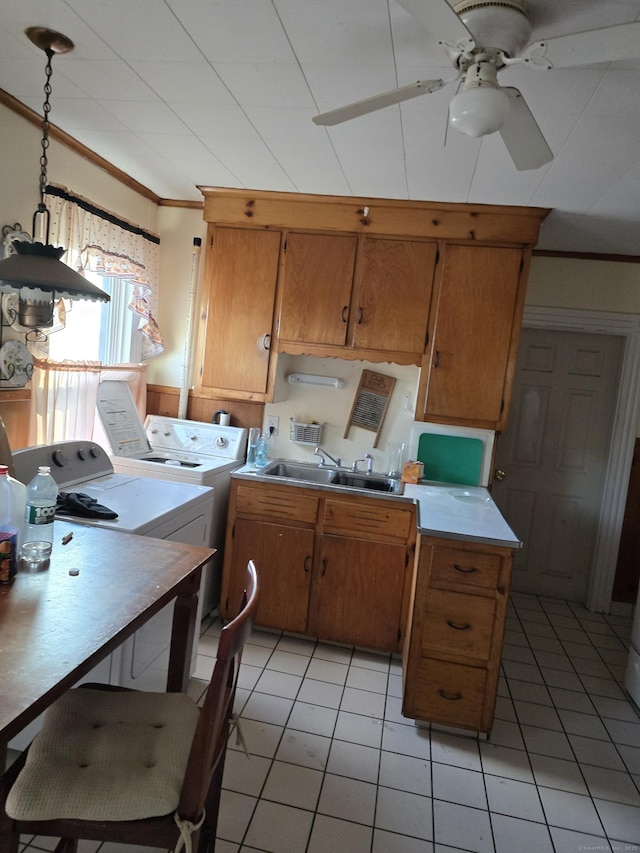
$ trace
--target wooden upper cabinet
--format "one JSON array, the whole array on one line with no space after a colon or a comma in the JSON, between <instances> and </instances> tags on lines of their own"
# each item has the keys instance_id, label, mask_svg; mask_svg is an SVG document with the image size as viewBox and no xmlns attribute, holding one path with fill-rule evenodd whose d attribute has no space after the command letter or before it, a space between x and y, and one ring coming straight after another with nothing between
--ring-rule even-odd
<instances>
[{"instance_id":1,"label":"wooden upper cabinet","mask_svg":"<svg viewBox=\"0 0 640 853\"><path fill-rule=\"evenodd\" d=\"M223 227L209 225L203 290L202 321L198 351L201 360L197 391L202 395L261 400L268 399L270 376L270 352L281 238L279 231Z\"/></svg>"},{"instance_id":2,"label":"wooden upper cabinet","mask_svg":"<svg viewBox=\"0 0 640 853\"><path fill-rule=\"evenodd\" d=\"M435 292L430 321L430 342L423 367L418 395L418 411L423 411L423 419L438 422L460 423L501 430L505 425L524 302L526 276L524 252L520 248L455 245L446 245Z\"/></svg>"},{"instance_id":3,"label":"wooden upper cabinet","mask_svg":"<svg viewBox=\"0 0 640 853\"><path fill-rule=\"evenodd\" d=\"M357 245L357 238L353 236L289 232L285 242L278 331L278 340L334 346L344 346L346 342Z\"/></svg>"},{"instance_id":4,"label":"wooden upper cabinet","mask_svg":"<svg viewBox=\"0 0 640 853\"><path fill-rule=\"evenodd\" d=\"M286 237L279 305L278 336L279 350L291 350L291 344L344 348L354 350L401 353L420 356L424 351L437 251L437 242L316 233L290 232Z\"/></svg>"},{"instance_id":5,"label":"wooden upper cabinet","mask_svg":"<svg viewBox=\"0 0 640 853\"><path fill-rule=\"evenodd\" d=\"M427 328L437 253L437 243L425 241L363 238L360 248L352 309L352 346L360 348L415 353L423 353L426 345Z\"/></svg>"}]
</instances>

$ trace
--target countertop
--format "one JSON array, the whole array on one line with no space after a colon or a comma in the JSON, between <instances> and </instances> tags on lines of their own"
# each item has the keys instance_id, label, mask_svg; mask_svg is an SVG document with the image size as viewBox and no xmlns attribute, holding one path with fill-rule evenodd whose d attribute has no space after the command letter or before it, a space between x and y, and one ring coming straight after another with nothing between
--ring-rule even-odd
<instances>
[{"instance_id":1,"label":"countertop","mask_svg":"<svg viewBox=\"0 0 640 853\"><path fill-rule=\"evenodd\" d=\"M416 505L418 530L420 534L513 548L522 548L522 543L508 525L486 488L430 482L414 485L405 484L403 494L380 492L271 476L252 466L246 465L232 473L232 479L253 480L295 488L310 488L347 495L352 494L373 499L398 502L412 502Z\"/></svg>"}]
</instances>

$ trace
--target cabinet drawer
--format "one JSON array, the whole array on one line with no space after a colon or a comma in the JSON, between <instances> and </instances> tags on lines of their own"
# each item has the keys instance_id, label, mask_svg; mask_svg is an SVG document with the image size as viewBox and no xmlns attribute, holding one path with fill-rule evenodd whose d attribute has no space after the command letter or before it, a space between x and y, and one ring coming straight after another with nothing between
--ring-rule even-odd
<instances>
[{"instance_id":1,"label":"cabinet drawer","mask_svg":"<svg viewBox=\"0 0 640 853\"><path fill-rule=\"evenodd\" d=\"M481 730L484 707L486 675L486 669L422 658L418 668L416 689L405 693L403 713L407 716L443 724Z\"/></svg>"},{"instance_id":2,"label":"cabinet drawer","mask_svg":"<svg viewBox=\"0 0 640 853\"><path fill-rule=\"evenodd\" d=\"M474 587L481 591L494 590L498 583L502 556L496 554L472 550L441 548L434 547L432 557L429 585L444 588L462 588L466 589Z\"/></svg>"},{"instance_id":3,"label":"cabinet drawer","mask_svg":"<svg viewBox=\"0 0 640 853\"><path fill-rule=\"evenodd\" d=\"M329 499L325 501L324 520L324 532L329 533L346 535L407 541L412 528L415 524L412 511L393 506L391 502L383 501L358 502Z\"/></svg>"},{"instance_id":4,"label":"cabinet drawer","mask_svg":"<svg viewBox=\"0 0 640 853\"><path fill-rule=\"evenodd\" d=\"M495 601L489 597L469 595L456 592L430 589L427 594L421 642L421 654L442 656L461 655L472 658L477 662L486 662L489 657L494 621Z\"/></svg>"},{"instance_id":5,"label":"cabinet drawer","mask_svg":"<svg viewBox=\"0 0 640 853\"><path fill-rule=\"evenodd\" d=\"M318 497L308 494L295 487L289 488L281 488L261 485L257 486L239 484L237 488L236 507L236 514L255 515L275 519L295 521L303 523L315 524L318 510Z\"/></svg>"}]
</instances>

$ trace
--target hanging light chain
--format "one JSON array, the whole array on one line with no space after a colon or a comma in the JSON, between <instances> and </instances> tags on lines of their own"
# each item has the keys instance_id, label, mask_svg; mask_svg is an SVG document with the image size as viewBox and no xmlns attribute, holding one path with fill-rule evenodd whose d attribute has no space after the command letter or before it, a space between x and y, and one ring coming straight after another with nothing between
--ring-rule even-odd
<instances>
[{"instance_id":1,"label":"hanging light chain","mask_svg":"<svg viewBox=\"0 0 640 853\"><path fill-rule=\"evenodd\" d=\"M44 87L45 99L43 105L42 136L41 144L42 152L40 158L40 177L39 181L40 193L40 200L39 209L43 213L46 208L44 198L47 185L47 168L48 164L47 153L49 146L49 132L50 128L49 115L51 109L50 98L52 90L51 84L52 68L52 59L54 52L50 48L45 50L47 57L47 63L45 68L46 80Z\"/></svg>"}]
</instances>

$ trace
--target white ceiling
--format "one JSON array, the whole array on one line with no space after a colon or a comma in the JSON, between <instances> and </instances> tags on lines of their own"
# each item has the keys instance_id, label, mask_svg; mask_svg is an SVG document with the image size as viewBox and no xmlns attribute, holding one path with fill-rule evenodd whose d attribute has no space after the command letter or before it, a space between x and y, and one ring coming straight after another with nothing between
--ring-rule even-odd
<instances>
[{"instance_id":1,"label":"white ceiling","mask_svg":"<svg viewBox=\"0 0 640 853\"><path fill-rule=\"evenodd\" d=\"M539 249L640 255L640 60L548 71L513 66L500 72L500 83L520 88L554 153L554 162L535 171L517 173L498 133L476 140L449 131L444 145L448 102L455 93L454 83L440 91L331 128L318 127L310 121L315 114L419 80L451 76L452 69L440 45L393 0L19 0L0 0L0 86L37 112L42 113L45 56L22 34L27 26L44 25L64 33L75 42L74 52L53 58L51 121L164 199L201 200L197 185L408 199L549 207L554 209L543 225ZM529 0L534 40L640 20L639 0ZM49 162L49 179L55 181L55 162Z\"/></svg>"}]
</instances>

